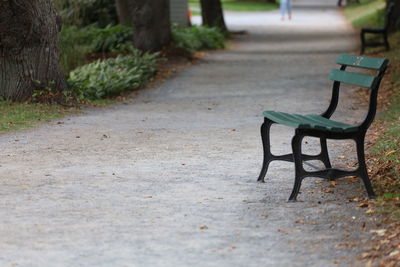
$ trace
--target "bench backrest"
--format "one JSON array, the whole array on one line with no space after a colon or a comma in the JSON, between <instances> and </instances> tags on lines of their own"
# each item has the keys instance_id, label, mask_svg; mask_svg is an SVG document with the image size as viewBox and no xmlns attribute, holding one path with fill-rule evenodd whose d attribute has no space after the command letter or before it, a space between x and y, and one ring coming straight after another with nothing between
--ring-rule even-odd
<instances>
[{"instance_id":1,"label":"bench backrest","mask_svg":"<svg viewBox=\"0 0 400 267\"><path fill-rule=\"evenodd\" d=\"M389 2L387 5L387 6L384 23L384 27L385 31L387 31L389 27L389 24L391 19L392 13L393 15L394 5L395 5L394 2Z\"/></svg>"},{"instance_id":2,"label":"bench backrest","mask_svg":"<svg viewBox=\"0 0 400 267\"><path fill-rule=\"evenodd\" d=\"M336 63L341 65L340 69L336 69L331 71L329 78L334 81L331 105L324 114L325 116L330 117L336 108L338 100L340 84L343 83L354 85L371 89L369 108L367 115L363 123L359 125L359 127L366 130L372 122L376 113L377 103L377 94L380 84L389 62L386 58L377 58L362 56L358 56L342 54L337 57ZM370 70L375 71L375 75L348 71L345 71L347 67Z\"/></svg>"}]
</instances>

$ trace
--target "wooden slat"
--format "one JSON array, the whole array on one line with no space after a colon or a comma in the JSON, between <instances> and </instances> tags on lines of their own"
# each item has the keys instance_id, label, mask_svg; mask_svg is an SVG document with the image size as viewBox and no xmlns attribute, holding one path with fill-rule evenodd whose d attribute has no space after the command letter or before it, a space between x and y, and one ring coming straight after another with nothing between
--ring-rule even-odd
<instances>
[{"instance_id":1,"label":"wooden slat","mask_svg":"<svg viewBox=\"0 0 400 267\"><path fill-rule=\"evenodd\" d=\"M374 76L369 75L365 74L349 72L345 71L337 70L332 70L329 76L329 79L349 84L356 85L363 87L372 88L375 84L377 78Z\"/></svg>"},{"instance_id":2,"label":"wooden slat","mask_svg":"<svg viewBox=\"0 0 400 267\"><path fill-rule=\"evenodd\" d=\"M295 128L312 129L327 131L338 132L350 132L356 130L357 126L350 125L343 123L324 118L319 115L313 114L304 115L298 114L290 114L282 112L270 111L264 111L263 114L265 117L279 124L280 124Z\"/></svg>"},{"instance_id":3,"label":"wooden slat","mask_svg":"<svg viewBox=\"0 0 400 267\"><path fill-rule=\"evenodd\" d=\"M359 68L371 69L376 70L382 70L387 67L388 61L388 60L384 58L378 58L362 56L356 56L352 55L342 54L337 57L336 62L338 64L354 67Z\"/></svg>"}]
</instances>

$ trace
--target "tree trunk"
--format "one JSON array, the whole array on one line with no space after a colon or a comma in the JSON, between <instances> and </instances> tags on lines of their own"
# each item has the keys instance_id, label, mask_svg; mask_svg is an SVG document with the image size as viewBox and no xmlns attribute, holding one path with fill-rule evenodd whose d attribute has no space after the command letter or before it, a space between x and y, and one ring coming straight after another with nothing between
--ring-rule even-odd
<instances>
[{"instance_id":1,"label":"tree trunk","mask_svg":"<svg viewBox=\"0 0 400 267\"><path fill-rule=\"evenodd\" d=\"M116 6L119 22L121 24L127 26L132 26L132 22L131 13L129 9L129 5L128 1L130 0L116 0Z\"/></svg>"},{"instance_id":2,"label":"tree trunk","mask_svg":"<svg viewBox=\"0 0 400 267\"><path fill-rule=\"evenodd\" d=\"M216 27L220 29L224 32L228 31L227 30L227 29L224 18L221 1L219 0L201 0L201 9L203 24L204 25L211 27Z\"/></svg>"},{"instance_id":3,"label":"tree trunk","mask_svg":"<svg viewBox=\"0 0 400 267\"><path fill-rule=\"evenodd\" d=\"M25 100L31 96L34 90L48 87L60 90L66 89L66 83L62 72L59 65L58 44L58 36L61 26L61 22L53 6L51 0L0 0L0 96L7 99L20 101Z\"/></svg>"},{"instance_id":4,"label":"tree trunk","mask_svg":"<svg viewBox=\"0 0 400 267\"><path fill-rule=\"evenodd\" d=\"M394 7L392 15L390 21L388 21L389 25L389 31L392 32L396 31L400 29L400 0L388 0L387 3L392 2L394 3Z\"/></svg>"},{"instance_id":5,"label":"tree trunk","mask_svg":"<svg viewBox=\"0 0 400 267\"><path fill-rule=\"evenodd\" d=\"M162 47L169 44L171 40L170 9L169 11L169 0L129 0L133 24L134 34L133 38L135 47L143 51L158 51L162 49Z\"/></svg>"}]
</instances>

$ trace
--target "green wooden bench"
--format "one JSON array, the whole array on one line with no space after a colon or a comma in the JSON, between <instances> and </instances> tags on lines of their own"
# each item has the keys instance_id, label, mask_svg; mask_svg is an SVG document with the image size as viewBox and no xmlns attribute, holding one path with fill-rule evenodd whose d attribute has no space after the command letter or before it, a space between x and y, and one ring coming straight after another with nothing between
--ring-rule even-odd
<instances>
[{"instance_id":1,"label":"green wooden bench","mask_svg":"<svg viewBox=\"0 0 400 267\"><path fill-rule=\"evenodd\" d=\"M386 13L385 14L384 23L383 27L379 28L362 28L360 33L361 41L361 54L364 54L365 48L368 47L374 47L385 46L386 50L389 50L390 48L388 37L389 24L392 16L393 16L394 6L394 2L389 2L387 5ZM366 38L366 34L371 35L380 36L382 40L380 41L368 41Z\"/></svg>"},{"instance_id":2,"label":"green wooden bench","mask_svg":"<svg viewBox=\"0 0 400 267\"><path fill-rule=\"evenodd\" d=\"M331 101L326 111L320 115L314 114L301 115L267 110L263 112L264 122L261 127L261 132L264 154L263 165L259 176L258 181L263 182L271 161L280 160L294 162L295 166L295 183L288 201L296 201L301 186L302 180L306 177L317 177L332 180L342 177L349 176L359 176L364 183L369 197L374 199L375 195L369 179L364 156L364 141L365 135L376 114L378 89L387 67L389 61L384 58L375 58L342 54L337 57L336 63L341 65L340 69L336 69L331 71L329 78L334 81L333 85ZM341 83L344 83L370 89L369 106L367 114L363 122L358 125L352 125L336 121L330 119L337 106L339 98L339 90ZM350 171L332 168L329 157L327 146L327 139L353 139L356 143L358 162L358 169ZM281 155L277 156L272 154L270 148L270 127L275 123L295 128L295 134L292 140L292 154ZM302 141L305 136L316 137L320 139L321 151L318 155L310 155L302 154ZM315 171L306 171L303 167L303 162L310 160L321 160L327 169ZM376 75L347 71L347 67L358 69L373 70Z\"/></svg>"}]
</instances>

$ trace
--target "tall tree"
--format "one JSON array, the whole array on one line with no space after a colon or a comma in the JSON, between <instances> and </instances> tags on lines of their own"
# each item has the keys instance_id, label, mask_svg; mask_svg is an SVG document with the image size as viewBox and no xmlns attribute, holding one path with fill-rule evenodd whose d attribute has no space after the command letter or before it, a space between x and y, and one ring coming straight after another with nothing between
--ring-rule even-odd
<instances>
[{"instance_id":1,"label":"tall tree","mask_svg":"<svg viewBox=\"0 0 400 267\"><path fill-rule=\"evenodd\" d=\"M143 51L158 51L162 49L162 47L169 44L171 40L171 28L170 19L169 0L126 0L129 4L129 8L131 15L134 32L133 40L135 47Z\"/></svg>"},{"instance_id":2,"label":"tall tree","mask_svg":"<svg viewBox=\"0 0 400 267\"><path fill-rule=\"evenodd\" d=\"M31 96L34 90L49 87L59 90L67 89L63 74L59 65L58 34L61 28L61 22L53 6L51 0L0 0L0 96L12 100L25 100Z\"/></svg>"},{"instance_id":3,"label":"tall tree","mask_svg":"<svg viewBox=\"0 0 400 267\"><path fill-rule=\"evenodd\" d=\"M203 25L205 25L211 27L216 27L220 29L226 33L227 29L224 18L223 12L222 5L220 0L202 0L200 1L201 5L201 9Z\"/></svg>"},{"instance_id":4,"label":"tall tree","mask_svg":"<svg viewBox=\"0 0 400 267\"><path fill-rule=\"evenodd\" d=\"M129 4L127 0L116 0L116 6L119 22L121 24L127 26L131 26L132 24L131 14Z\"/></svg>"}]
</instances>

